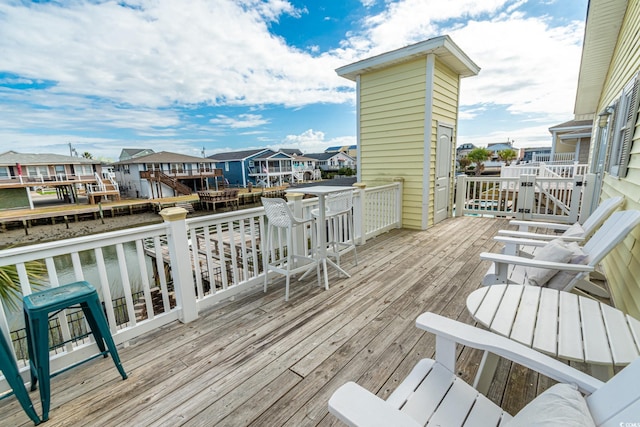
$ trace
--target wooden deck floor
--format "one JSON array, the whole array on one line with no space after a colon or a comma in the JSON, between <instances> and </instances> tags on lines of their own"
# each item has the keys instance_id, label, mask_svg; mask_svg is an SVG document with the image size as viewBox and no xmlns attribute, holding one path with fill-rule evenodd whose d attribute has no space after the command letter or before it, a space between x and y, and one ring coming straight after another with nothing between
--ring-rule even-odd
<instances>
[{"instance_id":1,"label":"wooden deck floor","mask_svg":"<svg viewBox=\"0 0 640 427\"><path fill-rule=\"evenodd\" d=\"M435 337L418 329L413 325L420 312L431 311L466 322L472 321L465 307L466 296L478 286L488 264L479 261L479 252L498 249L492 238L508 222L498 219L465 217L447 220L426 231L395 230L370 241L358 248L359 265L353 266L351 254L342 262L352 274L350 279L331 276L329 292L317 287L315 278L293 284L289 302L284 302L284 281L276 281L266 294L258 290L209 310L191 324L176 323L136 340L120 350L120 356L130 377L122 382L110 359L94 360L55 377L51 380L52 408L47 426L99 425L104 426L215 426L325 426L339 423L327 410L328 398L339 385L352 380L385 398L420 358L433 356ZM491 398L513 414L539 390L548 387L548 381L522 368L503 363L498 371L490 393ZM0 426L32 425L13 397L0 401ZM460 349L460 375L466 379L472 379L481 355L475 351ZM39 395L33 391L31 397L40 413Z\"/></svg>"}]
</instances>

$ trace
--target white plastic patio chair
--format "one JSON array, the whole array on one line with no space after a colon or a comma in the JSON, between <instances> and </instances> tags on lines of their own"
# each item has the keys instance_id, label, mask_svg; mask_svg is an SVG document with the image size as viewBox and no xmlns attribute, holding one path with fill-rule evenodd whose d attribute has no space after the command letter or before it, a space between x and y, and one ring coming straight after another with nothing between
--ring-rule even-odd
<instances>
[{"instance_id":1,"label":"white plastic patio chair","mask_svg":"<svg viewBox=\"0 0 640 427\"><path fill-rule=\"evenodd\" d=\"M582 243L592 235L610 216L613 212L624 204L624 197L613 197L602 201L589 217L582 225L577 222L573 225L545 222L513 220L509 224L518 226L519 230L498 230L498 236L504 236L547 241L559 238L565 241L573 241ZM534 257L536 249L536 246L524 247L520 247L517 252L515 246L505 247L505 254L528 256ZM532 227L553 230L562 230L563 234L549 234L528 232Z\"/></svg>"},{"instance_id":2,"label":"white plastic patio chair","mask_svg":"<svg viewBox=\"0 0 640 427\"><path fill-rule=\"evenodd\" d=\"M357 265L357 254L354 231L355 233L353 214L353 190L346 190L327 194L325 206L325 217L329 236L327 240L327 244L330 249L327 253L336 258L336 264L340 267L340 256L352 251L354 252L354 264ZM310 212L317 220L319 216L319 210L315 209Z\"/></svg>"},{"instance_id":3,"label":"white plastic patio chair","mask_svg":"<svg viewBox=\"0 0 640 427\"><path fill-rule=\"evenodd\" d=\"M560 290L569 291L576 287L599 296L608 296L608 293L588 280L588 276L612 249L618 245L640 222L640 211L631 210L615 212L610 216L581 249L582 256L575 259L573 263L569 260L560 260L556 261L535 259L543 255L543 251L539 251L535 258L485 252L480 254L481 260L488 260L493 262L483 279L483 285L514 283L519 284L533 284L531 278L532 272L531 268L546 269L556 272L548 282L548 286ZM496 237L496 240L502 241L506 244L530 245L542 247L546 247L550 242L527 239Z\"/></svg>"},{"instance_id":4,"label":"white plastic patio chair","mask_svg":"<svg viewBox=\"0 0 640 427\"><path fill-rule=\"evenodd\" d=\"M640 357L605 383L556 360L509 339L432 313L424 313L416 320L417 327L436 335L436 349L435 360L422 358L386 401L353 382L348 382L337 389L328 401L329 411L349 426L383 427L454 426L480 426L533 425L588 425L591 421L595 426L614 427L637 422L640 411ZM513 417L476 390L456 375L456 343L490 352L536 371L561 383L541 394Z\"/></svg>"},{"instance_id":5,"label":"white plastic patio chair","mask_svg":"<svg viewBox=\"0 0 640 427\"><path fill-rule=\"evenodd\" d=\"M314 224L314 218L306 219L295 218L285 199L262 197L262 202L268 222L267 227L266 245L263 250L263 258L265 275L264 284L264 291L267 291L270 270L286 276L285 291L285 301L288 301L289 295L290 277L295 274L307 272L315 266L318 279L318 283L320 287L320 266L318 261L313 255L316 246ZM303 248L298 248L298 240L295 232L297 228L304 237ZM311 234L311 246L307 244L307 234ZM282 233L286 234L283 243L282 239Z\"/></svg>"}]
</instances>

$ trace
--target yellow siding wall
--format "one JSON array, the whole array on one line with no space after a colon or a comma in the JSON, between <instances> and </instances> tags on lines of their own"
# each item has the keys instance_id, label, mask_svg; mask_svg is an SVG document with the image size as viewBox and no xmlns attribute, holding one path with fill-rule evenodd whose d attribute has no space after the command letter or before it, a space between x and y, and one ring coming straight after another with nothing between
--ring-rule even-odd
<instances>
[{"instance_id":1,"label":"yellow siding wall","mask_svg":"<svg viewBox=\"0 0 640 427\"><path fill-rule=\"evenodd\" d=\"M615 305L636 318L640 319L640 226L636 228L604 261L605 270L611 289ZM640 2L630 2L619 37L600 102L598 111L602 111L614 99L618 97L624 85L628 83L640 68L640 52L637 48L640 44ZM618 195L624 195L626 200L623 210L635 209L640 210L640 124L636 123L627 176L621 179L609 176L605 176L601 198L604 199Z\"/></svg>"},{"instance_id":2,"label":"yellow siding wall","mask_svg":"<svg viewBox=\"0 0 640 427\"><path fill-rule=\"evenodd\" d=\"M369 186L389 184L393 177L404 177L403 212L403 227L421 229L422 194L423 184L422 180L424 151L425 78L426 57L411 62L405 63L362 75L360 79L360 147L361 180Z\"/></svg>"},{"instance_id":3,"label":"yellow siding wall","mask_svg":"<svg viewBox=\"0 0 640 427\"><path fill-rule=\"evenodd\" d=\"M431 151L427 160L430 166L429 181L430 201L423 200L424 179L423 170L425 159L425 125L426 57L409 62L392 66L381 70L364 74L360 78L360 156L362 181L369 186L387 184L395 177L404 177L403 210L403 227L421 230L423 205L429 205L428 225L433 224L433 193L435 174L435 152L437 120L452 125L456 125L458 98L458 76L436 60L434 84L433 109L433 118L430 128ZM455 127L452 146L452 169L455 149ZM453 180L450 188L453 196Z\"/></svg>"}]
</instances>

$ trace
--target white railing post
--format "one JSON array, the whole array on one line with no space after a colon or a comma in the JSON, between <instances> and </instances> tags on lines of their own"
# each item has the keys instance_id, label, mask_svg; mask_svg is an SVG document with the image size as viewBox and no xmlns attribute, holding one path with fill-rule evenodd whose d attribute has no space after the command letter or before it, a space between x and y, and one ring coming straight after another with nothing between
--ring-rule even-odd
<instances>
[{"instance_id":1,"label":"white railing post","mask_svg":"<svg viewBox=\"0 0 640 427\"><path fill-rule=\"evenodd\" d=\"M352 185L357 188L358 197L354 198L353 210L355 234L357 244L362 245L366 242L366 217L365 219L366 211L366 201L365 197L366 194L365 189L367 184L359 182Z\"/></svg>"},{"instance_id":2,"label":"white railing post","mask_svg":"<svg viewBox=\"0 0 640 427\"><path fill-rule=\"evenodd\" d=\"M584 177L580 176L573 176L572 190L571 195L569 210L569 214L567 220L569 223L573 223L577 222L579 217L580 211L580 204L584 187L585 182Z\"/></svg>"},{"instance_id":3,"label":"white railing post","mask_svg":"<svg viewBox=\"0 0 640 427\"><path fill-rule=\"evenodd\" d=\"M396 228L402 228L402 217L403 211L402 213L403 199L403 189L404 177L394 177L392 180L393 182L398 183L398 190L396 194L396 213L397 223Z\"/></svg>"},{"instance_id":4,"label":"white railing post","mask_svg":"<svg viewBox=\"0 0 640 427\"><path fill-rule=\"evenodd\" d=\"M292 238L295 243L294 245L295 249L294 255L306 256L305 231L306 227L302 230L297 229L300 227L293 227L293 232L294 234ZM298 218L303 218L303 212L302 201L305 194L302 193L289 192L285 194L286 200L293 203L293 215ZM319 232L324 232L322 224L318 224L318 228Z\"/></svg>"},{"instance_id":5,"label":"white railing post","mask_svg":"<svg viewBox=\"0 0 640 427\"><path fill-rule=\"evenodd\" d=\"M456 189L455 212L455 217L460 217L464 216L464 211L466 196L466 187L467 175L460 175L457 179Z\"/></svg>"},{"instance_id":6,"label":"white railing post","mask_svg":"<svg viewBox=\"0 0 640 427\"><path fill-rule=\"evenodd\" d=\"M519 219L531 220L534 209L535 197L534 198L535 193L534 188L536 175L528 175L520 175L518 186L518 197L516 209L516 218Z\"/></svg>"},{"instance_id":7,"label":"white railing post","mask_svg":"<svg viewBox=\"0 0 640 427\"><path fill-rule=\"evenodd\" d=\"M160 213L167 227L168 252L169 252L174 289L176 297L176 303L181 308L180 321L186 323L196 320L198 316L195 290L187 231L186 219L187 211L179 207L164 208Z\"/></svg>"},{"instance_id":8,"label":"white railing post","mask_svg":"<svg viewBox=\"0 0 640 427\"><path fill-rule=\"evenodd\" d=\"M593 200L595 196L594 191L596 187L596 183L597 175L593 174L586 174L583 181L582 190L582 199L580 205L579 221L582 225L592 213Z\"/></svg>"}]
</instances>

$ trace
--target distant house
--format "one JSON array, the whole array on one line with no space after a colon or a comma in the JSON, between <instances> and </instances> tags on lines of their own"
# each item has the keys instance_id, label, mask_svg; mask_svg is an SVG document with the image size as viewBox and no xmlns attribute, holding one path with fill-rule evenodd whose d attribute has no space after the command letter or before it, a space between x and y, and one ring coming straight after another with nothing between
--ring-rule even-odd
<instances>
[{"instance_id":1,"label":"distant house","mask_svg":"<svg viewBox=\"0 0 640 427\"><path fill-rule=\"evenodd\" d=\"M424 229L451 216L453 209L454 162L457 130L460 80L465 77L477 75L480 69L448 36L440 36L337 68L337 74L356 83L357 113L357 162L358 180L369 185L386 184L396 178L404 178L403 192L402 225L407 228Z\"/></svg>"},{"instance_id":2,"label":"distant house","mask_svg":"<svg viewBox=\"0 0 640 427\"><path fill-rule=\"evenodd\" d=\"M587 164L590 149L593 120L571 120L549 128L549 130L552 135L552 143L550 161L558 161L577 162L583 164Z\"/></svg>"},{"instance_id":3,"label":"distant house","mask_svg":"<svg viewBox=\"0 0 640 427\"><path fill-rule=\"evenodd\" d=\"M325 153L336 153L340 152L345 153L354 159L357 158L357 145L350 145L348 146L335 146L329 147L325 149Z\"/></svg>"},{"instance_id":4,"label":"distant house","mask_svg":"<svg viewBox=\"0 0 640 427\"><path fill-rule=\"evenodd\" d=\"M591 120L593 124L589 163L588 188L595 190L595 202L615 196L625 196L624 210L640 210L640 123L638 114L640 99L640 11L640 1L589 0L574 111L575 120ZM636 318L640 318L640 227L637 227L622 243L612 250L602 263L615 306Z\"/></svg>"},{"instance_id":5,"label":"distant house","mask_svg":"<svg viewBox=\"0 0 640 427\"><path fill-rule=\"evenodd\" d=\"M215 158L215 164L217 169L222 169L225 179L231 186L242 187L247 187L248 183L256 184L255 179L249 177L250 173L255 172L255 165L254 158L264 153L274 153L269 149L264 148L262 149L256 149L216 153L208 158Z\"/></svg>"},{"instance_id":6,"label":"distant house","mask_svg":"<svg viewBox=\"0 0 640 427\"><path fill-rule=\"evenodd\" d=\"M475 144L469 143L459 145L456 149L456 159L459 159L468 155L472 150L476 148Z\"/></svg>"},{"instance_id":7,"label":"distant house","mask_svg":"<svg viewBox=\"0 0 640 427\"><path fill-rule=\"evenodd\" d=\"M315 160L315 164L321 171L337 171L341 168L349 168L355 170L356 168L356 160L352 157L341 151L334 151L336 152L313 153L308 153L304 156Z\"/></svg>"},{"instance_id":8,"label":"distant house","mask_svg":"<svg viewBox=\"0 0 640 427\"><path fill-rule=\"evenodd\" d=\"M316 166L315 159L310 158L297 149L282 149L277 151L266 149L259 149L217 153L212 156L216 158L216 167L222 169L226 180L230 186L246 187L249 185L268 187L288 183L318 179L319 174L315 172Z\"/></svg>"},{"instance_id":9,"label":"distant house","mask_svg":"<svg viewBox=\"0 0 640 427\"><path fill-rule=\"evenodd\" d=\"M34 207L29 190L35 187L46 187L55 189L59 199L76 203L79 193L92 194L89 201L95 201L99 195L119 198L119 192L117 188L102 176L102 168L101 161L87 158L53 154L43 154L21 153L13 151L8 151L0 154L0 209Z\"/></svg>"},{"instance_id":10,"label":"distant house","mask_svg":"<svg viewBox=\"0 0 640 427\"><path fill-rule=\"evenodd\" d=\"M218 179L222 179L222 171L215 168L215 160L208 158L202 158L164 151L156 153L131 157L130 158L113 163L115 178L123 189L133 196L150 199L183 195L188 195L215 185Z\"/></svg>"}]
</instances>

